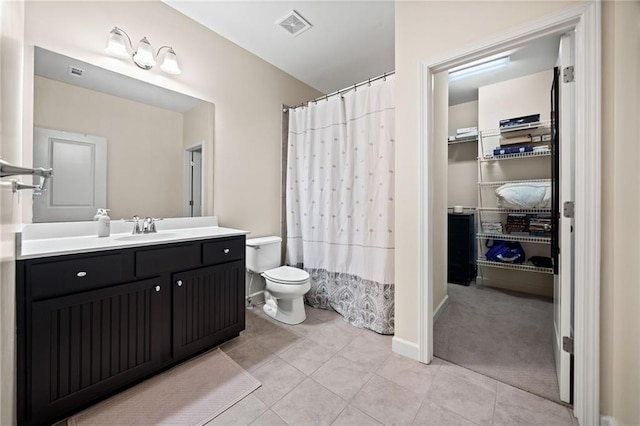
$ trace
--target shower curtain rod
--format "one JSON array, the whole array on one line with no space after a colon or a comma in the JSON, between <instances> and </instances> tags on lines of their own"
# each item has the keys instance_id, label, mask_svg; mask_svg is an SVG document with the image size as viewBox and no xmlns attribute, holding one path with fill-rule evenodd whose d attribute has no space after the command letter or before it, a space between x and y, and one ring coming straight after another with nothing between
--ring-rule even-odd
<instances>
[{"instance_id":1,"label":"shower curtain rod","mask_svg":"<svg viewBox=\"0 0 640 426\"><path fill-rule=\"evenodd\" d=\"M286 112L290 109L295 109L301 107L307 106L311 102L317 103L319 101L324 100L336 95L343 94L347 92L352 90L356 90L357 88L366 84L369 85L373 82L381 79L385 79L389 76L395 74L395 71L391 71L381 75L347 87L334 92L330 93L309 101L290 107L286 107L282 112Z\"/></svg>"}]
</instances>

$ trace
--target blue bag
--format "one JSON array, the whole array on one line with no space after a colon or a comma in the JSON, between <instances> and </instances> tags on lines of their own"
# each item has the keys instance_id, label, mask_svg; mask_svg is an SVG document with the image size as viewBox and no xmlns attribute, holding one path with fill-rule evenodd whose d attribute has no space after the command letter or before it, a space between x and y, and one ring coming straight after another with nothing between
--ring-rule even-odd
<instances>
[{"instance_id":1,"label":"blue bag","mask_svg":"<svg viewBox=\"0 0 640 426\"><path fill-rule=\"evenodd\" d=\"M485 255L487 260L496 262L522 264L526 258L524 250L521 244L518 242L513 241L493 240L493 244L489 247L489 239L484 243L489 249Z\"/></svg>"}]
</instances>

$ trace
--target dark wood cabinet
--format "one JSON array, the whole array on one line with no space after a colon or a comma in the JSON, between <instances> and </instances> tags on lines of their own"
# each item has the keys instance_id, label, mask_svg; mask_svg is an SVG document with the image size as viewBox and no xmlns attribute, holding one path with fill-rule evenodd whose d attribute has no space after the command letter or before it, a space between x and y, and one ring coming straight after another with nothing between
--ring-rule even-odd
<instances>
[{"instance_id":1,"label":"dark wood cabinet","mask_svg":"<svg viewBox=\"0 0 640 426\"><path fill-rule=\"evenodd\" d=\"M240 245L244 247L245 236L148 246L128 249L17 261L18 362L18 424L51 424L68 416L169 367L238 335L244 328L245 265L244 252L238 253ZM234 247L232 259L221 256L204 256L214 247L221 247L223 254L226 246Z\"/></svg>"},{"instance_id":2,"label":"dark wood cabinet","mask_svg":"<svg viewBox=\"0 0 640 426\"><path fill-rule=\"evenodd\" d=\"M178 359L207 347L216 342L238 334L240 330L244 329L244 289L240 284L244 279L244 262L238 261L218 266L208 267L173 275L173 311L173 356Z\"/></svg>"},{"instance_id":3,"label":"dark wood cabinet","mask_svg":"<svg viewBox=\"0 0 640 426\"><path fill-rule=\"evenodd\" d=\"M65 412L96 398L102 393L115 390L132 380L148 374L160 366L161 358L161 331L161 292L169 289L163 289L158 280L146 280L34 302L32 306L31 323L31 358L28 370L31 390L30 418L33 423L45 423L60 412Z\"/></svg>"}]
</instances>

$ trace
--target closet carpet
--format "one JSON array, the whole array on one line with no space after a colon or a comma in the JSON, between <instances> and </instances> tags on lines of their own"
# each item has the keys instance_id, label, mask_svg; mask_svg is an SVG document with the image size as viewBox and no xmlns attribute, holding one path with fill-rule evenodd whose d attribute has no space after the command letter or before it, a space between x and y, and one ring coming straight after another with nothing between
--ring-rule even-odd
<instances>
[{"instance_id":1,"label":"closet carpet","mask_svg":"<svg viewBox=\"0 0 640 426\"><path fill-rule=\"evenodd\" d=\"M434 326L434 352L435 356L459 365L513 386L554 401L560 402L552 343L553 339L553 303L551 299L520 293L501 290L472 284L468 287L449 283L448 288L449 302L446 308Z\"/></svg>"}]
</instances>

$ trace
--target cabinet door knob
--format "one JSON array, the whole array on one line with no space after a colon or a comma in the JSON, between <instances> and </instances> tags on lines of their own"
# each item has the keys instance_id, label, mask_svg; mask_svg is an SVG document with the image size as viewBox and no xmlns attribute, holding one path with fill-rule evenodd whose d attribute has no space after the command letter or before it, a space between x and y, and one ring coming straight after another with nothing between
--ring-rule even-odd
<instances>
[{"instance_id":1,"label":"cabinet door knob","mask_svg":"<svg viewBox=\"0 0 640 426\"><path fill-rule=\"evenodd\" d=\"M230 249L229 248L225 248L224 250L223 248L223 252L226 254L230 252Z\"/></svg>"},{"instance_id":2,"label":"cabinet door knob","mask_svg":"<svg viewBox=\"0 0 640 426\"><path fill-rule=\"evenodd\" d=\"M178 286L181 287L183 283L182 280L178 280L177 283Z\"/></svg>"},{"instance_id":3,"label":"cabinet door knob","mask_svg":"<svg viewBox=\"0 0 640 426\"><path fill-rule=\"evenodd\" d=\"M76 273L77 277L85 277L87 274L87 272L85 271L80 271Z\"/></svg>"},{"instance_id":4,"label":"cabinet door knob","mask_svg":"<svg viewBox=\"0 0 640 426\"><path fill-rule=\"evenodd\" d=\"M161 287L158 285L155 286L155 291L158 292L161 290Z\"/></svg>"}]
</instances>

